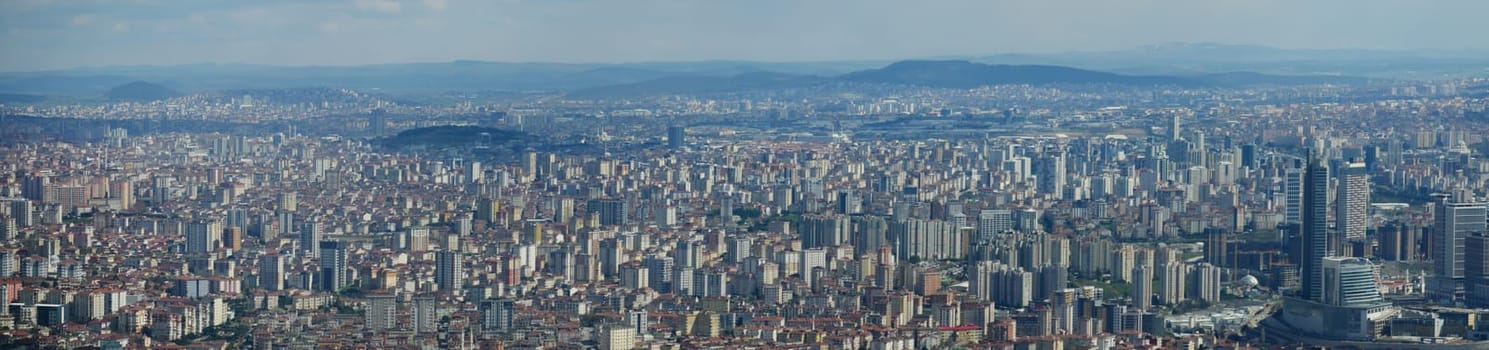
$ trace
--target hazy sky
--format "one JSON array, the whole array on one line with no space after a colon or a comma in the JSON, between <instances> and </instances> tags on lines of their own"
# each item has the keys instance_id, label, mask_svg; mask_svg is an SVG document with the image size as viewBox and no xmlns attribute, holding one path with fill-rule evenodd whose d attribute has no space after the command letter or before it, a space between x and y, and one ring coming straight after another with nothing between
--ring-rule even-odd
<instances>
[{"instance_id":1,"label":"hazy sky","mask_svg":"<svg viewBox=\"0 0 1489 350\"><path fill-rule=\"evenodd\" d=\"M786 61L857 59L894 59L952 55L1121 49L1164 42L1208 42L1264 45L1288 48L1453 49L1489 49L1489 0L661 0L0 0L0 71L35 70L85 66L204 63L245 63L287 65L337 65L470 59L500 61L619 62L721 59Z\"/></svg>"}]
</instances>

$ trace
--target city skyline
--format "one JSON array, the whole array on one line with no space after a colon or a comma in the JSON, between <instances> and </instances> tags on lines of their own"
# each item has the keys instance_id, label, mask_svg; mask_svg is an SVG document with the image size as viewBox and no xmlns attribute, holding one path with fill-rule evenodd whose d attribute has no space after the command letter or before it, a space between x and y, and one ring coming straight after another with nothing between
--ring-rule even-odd
<instances>
[{"instance_id":1,"label":"city skyline","mask_svg":"<svg viewBox=\"0 0 1489 350\"><path fill-rule=\"evenodd\" d=\"M1489 37L1475 35L1489 1L1099 0L1002 1L764 0L750 2L665 0L266 0L0 0L0 348L62 349L549 349L1264 349L1278 347L1473 349L1489 347L1489 102Z\"/></svg>"}]
</instances>

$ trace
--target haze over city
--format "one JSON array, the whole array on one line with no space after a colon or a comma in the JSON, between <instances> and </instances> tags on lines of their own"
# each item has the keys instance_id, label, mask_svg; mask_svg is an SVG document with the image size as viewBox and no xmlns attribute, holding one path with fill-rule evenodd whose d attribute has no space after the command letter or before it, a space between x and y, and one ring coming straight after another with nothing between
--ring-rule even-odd
<instances>
[{"instance_id":1,"label":"haze over city","mask_svg":"<svg viewBox=\"0 0 1489 350\"><path fill-rule=\"evenodd\" d=\"M1062 0L1030 1L337 0L330 1L0 0L0 349L883 349L1489 349L1489 84L1489 37L1481 33L1487 1Z\"/></svg>"},{"instance_id":2,"label":"haze over city","mask_svg":"<svg viewBox=\"0 0 1489 350\"><path fill-rule=\"evenodd\" d=\"M1447 50L1483 53L1489 50L1489 39L1475 31L1489 5L1475 0L1411 1L1382 0L1262 1L1100 0L1016 1L947 0L911 2L889 0L641 1L564 0L560 1L364 0L302 1L99 1L17 0L0 3L0 39L7 49L0 56L0 71L29 71L93 66L234 63L281 65L349 65L470 60L513 62L620 62L722 60L794 61L889 60L991 54L1121 50L1175 42L1213 43L1299 49Z\"/></svg>"}]
</instances>

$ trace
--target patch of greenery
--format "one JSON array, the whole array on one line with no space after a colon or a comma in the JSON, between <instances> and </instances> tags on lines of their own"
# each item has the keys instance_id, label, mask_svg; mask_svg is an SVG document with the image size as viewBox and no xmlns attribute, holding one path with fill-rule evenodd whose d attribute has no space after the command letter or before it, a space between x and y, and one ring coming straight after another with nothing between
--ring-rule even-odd
<instances>
[{"instance_id":1,"label":"patch of greenery","mask_svg":"<svg viewBox=\"0 0 1489 350\"><path fill-rule=\"evenodd\" d=\"M1132 293L1132 287L1130 283L1120 282L1114 282L1086 279L1077 279L1070 282L1077 287L1093 286L1102 289L1104 296L1108 299L1121 299L1128 298Z\"/></svg>"},{"instance_id":2,"label":"patch of greenery","mask_svg":"<svg viewBox=\"0 0 1489 350\"><path fill-rule=\"evenodd\" d=\"M1211 304L1202 300L1190 299L1173 306L1171 310L1173 314L1182 314L1206 309L1212 306Z\"/></svg>"}]
</instances>

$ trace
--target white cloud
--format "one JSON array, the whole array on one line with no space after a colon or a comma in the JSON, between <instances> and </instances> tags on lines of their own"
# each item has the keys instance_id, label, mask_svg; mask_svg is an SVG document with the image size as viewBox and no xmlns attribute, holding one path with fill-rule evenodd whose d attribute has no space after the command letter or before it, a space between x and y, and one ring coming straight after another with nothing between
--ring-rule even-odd
<instances>
[{"instance_id":1,"label":"white cloud","mask_svg":"<svg viewBox=\"0 0 1489 350\"><path fill-rule=\"evenodd\" d=\"M392 14L396 14L402 12L402 7L401 3L395 0L355 0L355 6L359 9L364 11L377 12Z\"/></svg>"},{"instance_id":2,"label":"white cloud","mask_svg":"<svg viewBox=\"0 0 1489 350\"><path fill-rule=\"evenodd\" d=\"M429 9L435 11L441 11L445 10L448 6L448 0L423 0L423 4Z\"/></svg>"},{"instance_id":3,"label":"white cloud","mask_svg":"<svg viewBox=\"0 0 1489 350\"><path fill-rule=\"evenodd\" d=\"M112 25L112 30L116 32L125 32L129 30L129 26L127 23L123 22L117 22Z\"/></svg>"}]
</instances>

